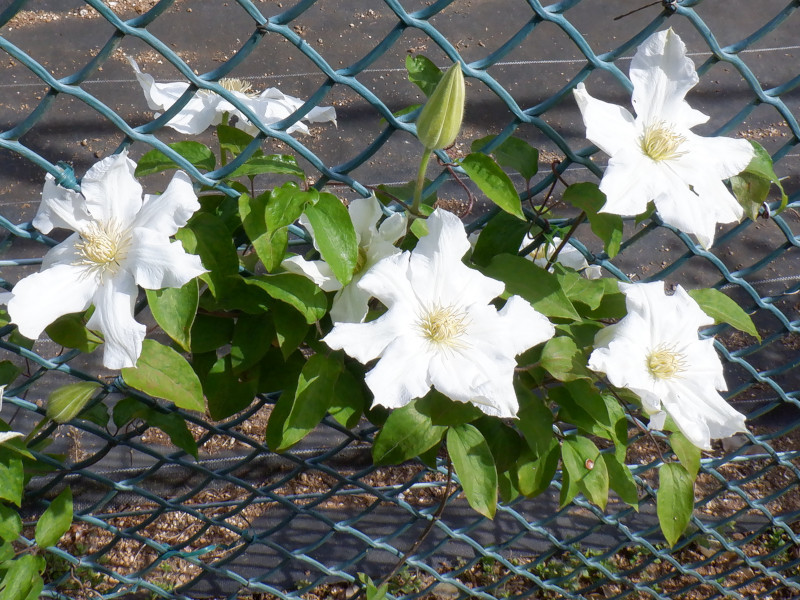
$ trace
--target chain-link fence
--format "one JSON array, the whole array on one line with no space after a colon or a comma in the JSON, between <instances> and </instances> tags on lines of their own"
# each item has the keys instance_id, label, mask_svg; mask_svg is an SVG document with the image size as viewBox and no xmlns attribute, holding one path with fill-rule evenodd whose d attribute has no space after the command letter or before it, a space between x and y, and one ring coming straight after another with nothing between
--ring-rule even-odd
<instances>
[{"instance_id":1,"label":"chain-link fence","mask_svg":"<svg viewBox=\"0 0 800 600\"><path fill-rule=\"evenodd\" d=\"M600 175L570 91L583 80L597 97L627 105L627 63L635 47L654 31L672 26L686 42L702 81L691 94L692 105L713 116L705 131L758 140L772 154L791 200L785 212L726 228L710 252L667 225L629 223L622 251L608 267L624 277L722 289L753 315L763 341L722 326L716 328L733 406L748 414L749 431L704 454L696 489L696 508L687 535L668 549L658 528L652 487L660 458L646 438L633 442L628 459L645 494L638 512L620 502L610 502L605 512L579 498L559 510L558 491L500 506L493 522L476 515L453 488L442 515L421 544L415 544L441 505L447 471L414 464L382 469L371 464L369 424L348 431L329 419L291 452L275 455L262 440L273 397L259 397L248 409L220 423L141 397L165 431L175 411L186 420L199 448L199 460L170 445L168 436L138 420L119 429L100 419L48 425L36 437L53 443L38 457L52 468L29 482L26 509L31 522L58 490L71 485L76 503L75 523L48 561L46 598L236 598L349 597L358 572L380 579L404 556L404 566L390 581L389 593L404 597L525 597L790 598L800 593L799 381L800 343L797 192L800 92L797 1L659 2L615 20L638 6L622 1L565 0L547 7L535 0L334 2L309 0L201 2L186 0L13 0L0 14L0 223L3 227L0 283L7 287L38 267L48 239L30 226L46 170L66 187L99 158L127 146L134 158L155 147L179 160L166 144L182 138L163 125L192 98L189 93L159 119L148 110L126 56L161 81L187 81L201 89L228 75L309 100L263 137L264 147L297 155L319 186L335 186L339 195L365 194L374 184L406 182L414 177L413 123L394 112L421 100L404 69L405 55L424 54L442 66L461 59L468 79L467 121L452 156L481 135L514 132L540 148L542 167L531 188L534 194L551 186L555 171L570 181ZM22 371L7 389L3 416L16 430L28 431L44 412L42 398L70 380L98 380L106 389L94 402L112 404L131 391L93 356L65 350L45 337L29 348L9 324L0 329L3 367ZM339 128L314 126L309 137L284 132L316 105L335 105ZM462 192L441 171L440 196L459 210ZM195 181L213 186L226 172L203 173L182 161ZM272 183L266 176L253 182L263 190Z\"/></svg>"}]
</instances>

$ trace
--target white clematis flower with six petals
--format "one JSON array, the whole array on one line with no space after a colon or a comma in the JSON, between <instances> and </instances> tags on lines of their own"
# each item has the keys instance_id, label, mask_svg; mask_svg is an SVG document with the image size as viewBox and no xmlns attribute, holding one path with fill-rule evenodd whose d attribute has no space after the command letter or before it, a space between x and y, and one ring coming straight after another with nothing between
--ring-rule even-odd
<instances>
[{"instance_id":1,"label":"white clematis flower with six petals","mask_svg":"<svg viewBox=\"0 0 800 600\"><path fill-rule=\"evenodd\" d=\"M739 222L744 210L722 182L746 169L755 152L747 140L722 137L702 137L692 133L691 128L709 120L708 116L690 107L684 97L699 80L692 60L686 56L686 48L679 36L669 29L652 35L640 45L631 63L630 78L633 85L632 103L637 117L622 107L598 100L590 96L581 82L573 91L587 128L586 137L611 157L599 187L608 199L601 211L626 216L633 216L645 212L648 202L653 201L659 215L664 222L696 237L706 249L712 244L717 223Z\"/></svg>"},{"instance_id":2,"label":"white clematis flower with six petals","mask_svg":"<svg viewBox=\"0 0 800 600\"><path fill-rule=\"evenodd\" d=\"M711 449L710 440L729 437L746 429L745 416L733 409L717 392L727 390L721 362L713 346L713 339L699 340L697 329L715 323L680 285L670 297L664 293L662 282L631 284L620 283L619 287L626 297L627 315L617 323L604 328L595 336L595 349L590 356L589 368L605 374L612 385L631 390L641 398L645 411L651 415L650 428L662 429L667 413L686 437L699 448Z\"/></svg>"},{"instance_id":3,"label":"white clematis flower with six petals","mask_svg":"<svg viewBox=\"0 0 800 600\"><path fill-rule=\"evenodd\" d=\"M365 377L376 404L396 409L425 394L433 387L453 400L472 403L488 415L513 418L519 409L513 385L515 356L555 335L553 325L520 296L511 296L499 312L489 303L503 292L504 284L464 265L461 260L470 247L463 225L456 215L437 209L427 220L429 234L421 239L413 251L394 255L380 261L362 277L359 285L389 308L379 319L365 323L338 323L323 340L333 349L341 349L364 364L376 358L380 359Z\"/></svg>"},{"instance_id":4,"label":"white clematis flower with six petals","mask_svg":"<svg viewBox=\"0 0 800 600\"><path fill-rule=\"evenodd\" d=\"M394 244L406 233L406 217L404 213L395 213L383 221L378 228L377 224L383 215L380 203L374 196L352 200L348 207L348 212L354 227L358 243L358 261L356 269L350 282L344 287L336 278L328 264L323 260L309 261L300 256L293 256L284 260L281 265L288 271L306 276L317 284L323 291L336 291L330 312L333 322L347 322L356 323L363 322L368 312L368 303L372 295L357 285L364 274L381 259L401 252ZM302 214L300 221L314 239L314 231L308 219Z\"/></svg>"},{"instance_id":5,"label":"white clematis flower with six petals","mask_svg":"<svg viewBox=\"0 0 800 600\"><path fill-rule=\"evenodd\" d=\"M208 90L198 90L179 113L166 124L180 133L194 135L199 134L210 126L220 124L224 114L237 117L236 127L252 135L258 133L258 128L250 122L240 110L219 95ZM250 109L266 125L271 125L287 117L305 103L297 98L284 94L276 88L269 88L258 94L252 90L251 84L245 80L234 78L221 78L218 83L236 97L239 102ZM137 63L131 57L127 57L143 90L150 110L166 111L184 94L190 85L186 82L156 83L152 76L140 70ZM313 107L303 118L310 123L332 122L336 125L336 114L334 106ZM309 129L303 122L299 121L287 129L287 133L298 131L309 135Z\"/></svg>"},{"instance_id":6,"label":"white clematis flower with six petals","mask_svg":"<svg viewBox=\"0 0 800 600\"><path fill-rule=\"evenodd\" d=\"M180 242L170 242L170 236L186 223L199 206L191 181L184 172L177 172L162 195L142 195L142 187L134 177L135 164L124 151L100 161L89 169L81 182L81 194L57 185L50 173L46 177L41 204L32 224L45 234L58 227L76 232L45 254L40 272L24 278L15 285L8 303L8 314L23 336L36 340L47 326L62 315L84 311L94 304L95 309L87 324L88 328L101 332L105 339L103 364L111 370L134 366L140 354L146 328L134 319L133 310L138 291L137 284L146 289L180 287L205 271L199 257L185 252Z\"/></svg>"}]
</instances>

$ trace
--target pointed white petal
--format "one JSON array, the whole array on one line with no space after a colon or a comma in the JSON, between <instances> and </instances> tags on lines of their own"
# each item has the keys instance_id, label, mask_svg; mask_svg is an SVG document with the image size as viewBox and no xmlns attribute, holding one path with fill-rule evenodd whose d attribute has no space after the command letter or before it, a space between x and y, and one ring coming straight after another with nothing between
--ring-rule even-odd
<instances>
[{"instance_id":1,"label":"pointed white petal","mask_svg":"<svg viewBox=\"0 0 800 600\"><path fill-rule=\"evenodd\" d=\"M8 303L8 311L12 322L18 325L21 334L30 339L36 339L48 325L61 316L66 314L84 311L88 308L97 287L96 279L88 273L84 267L79 267L69 264L56 264L55 266L31 275L19 281L13 289L13 296Z\"/></svg>"},{"instance_id":2,"label":"pointed white petal","mask_svg":"<svg viewBox=\"0 0 800 600\"><path fill-rule=\"evenodd\" d=\"M357 286L358 276L355 276L351 282L337 293L334 297L330 312L331 319L335 323L341 322L356 323L360 323L364 321L368 313L368 304L372 294L362 289Z\"/></svg>"},{"instance_id":3,"label":"pointed white petal","mask_svg":"<svg viewBox=\"0 0 800 600\"><path fill-rule=\"evenodd\" d=\"M108 279L98 289L94 297L95 310L87 324L87 328L102 332L104 339L103 365L110 369L119 369L135 366L142 349L142 345L146 332L146 327L135 320L133 316L134 305L138 290L131 276L123 272L117 277Z\"/></svg>"},{"instance_id":4,"label":"pointed white petal","mask_svg":"<svg viewBox=\"0 0 800 600\"><path fill-rule=\"evenodd\" d=\"M369 245L373 237L377 235L377 223L382 215L381 205L374 195L367 198L357 198L350 203L348 207L348 212L357 236L359 245L365 246Z\"/></svg>"},{"instance_id":5,"label":"pointed white petal","mask_svg":"<svg viewBox=\"0 0 800 600\"><path fill-rule=\"evenodd\" d=\"M529 302L515 295L509 298L503 308L498 312L492 305L472 306L469 312L471 323L469 334L471 339L479 340L489 346L496 349L491 352L501 353L511 359L522 352L553 337L556 329L547 318L532 307Z\"/></svg>"},{"instance_id":6,"label":"pointed white petal","mask_svg":"<svg viewBox=\"0 0 800 600\"><path fill-rule=\"evenodd\" d=\"M653 199L653 177L658 176L651 160L645 157L635 149L625 149L611 158L605 172L600 185L600 190L605 194L607 199L601 211L624 216L633 216L643 213L646 209L648 201Z\"/></svg>"},{"instance_id":7,"label":"pointed white petal","mask_svg":"<svg viewBox=\"0 0 800 600\"><path fill-rule=\"evenodd\" d=\"M166 125L181 133L191 135L198 135L212 125L217 124L221 121L221 116L217 109L219 97L214 94L205 94L201 95L199 91Z\"/></svg>"},{"instance_id":8,"label":"pointed white petal","mask_svg":"<svg viewBox=\"0 0 800 600\"><path fill-rule=\"evenodd\" d=\"M362 289L378 299L386 306L390 308L397 303L405 304L411 307L419 307L419 302L408 278L409 262L411 255L408 251L387 257L378 262L363 274L357 285Z\"/></svg>"},{"instance_id":9,"label":"pointed white petal","mask_svg":"<svg viewBox=\"0 0 800 600\"><path fill-rule=\"evenodd\" d=\"M136 283L146 289L161 289L167 287L181 287L189 281L207 271L203 267L199 256L186 253L180 241L170 242L167 236L146 228L135 228L132 233L132 240L124 266L131 274Z\"/></svg>"},{"instance_id":10,"label":"pointed white petal","mask_svg":"<svg viewBox=\"0 0 800 600\"><path fill-rule=\"evenodd\" d=\"M133 223L133 227L144 227L157 232L166 236L174 235L180 227L185 226L190 217L199 209L200 205L194 192L191 180L187 174L182 171L177 171L164 192L160 195L145 195L143 204Z\"/></svg>"},{"instance_id":11,"label":"pointed white petal","mask_svg":"<svg viewBox=\"0 0 800 600\"><path fill-rule=\"evenodd\" d=\"M94 219L104 223L114 220L120 225L125 226L133 221L142 204L142 190L141 186L134 176L136 164L128 158L126 150L118 154L107 157L92 166L81 181L81 189L86 201L87 209Z\"/></svg>"},{"instance_id":12,"label":"pointed white petal","mask_svg":"<svg viewBox=\"0 0 800 600\"><path fill-rule=\"evenodd\" d=\"M403 406L412 400L424 396L430 389L431 385L428 375L429 357L423 352L418 340L410 336L403 336L393 339L385 350L381 359L372 370L368 372L365 378L365 382L373 393L374 403L390 408L397 408Z\"/></svg>"},{"instance_id":13,"label":"pointed white petal","mask_svg":"<svg viewBox=\"0 0 800 600\"><path fill-rule=\"evenodd\" d=\"M136 61L129 56L126 57L133 68L137 79L144 92L148 105L151 110L166 110L184 93L190 85L185 82L156 83L154 79L151 75L141 72Z\"/></svg>"},{"instance_id":14,"label":"pointed white petal","mask_svg":"<svg viewBox=\"0 0 800 600\"><path fill-rule=\"evenodd\" d=\"M589 95L584 84L580 82L573 91L574 96L581 112L586 129L586 137L595 144L604 152L610 156L614 156L623 149L634 144L637 137L637 133L633 115L623 107L598 100Z\"/></svg>"},{"instance_id":15,"label":"pointed white petal","mask_svg":"<svg viewBox=\"0 0 800 600\"><path fill-rule=\"evenodd\" d=\"M319 107L315 107L310 110L304 118L310 123L316 123L331 122L335 125L337 125L337 117L335 109L333 106L323 106Z\"/></svg>"},{"instance_id":16,"label":"pointed white petal","mask_svg":"<svg viewBox=\"0 0 800 600\"><path fill-rule=\"evenodd\" d=\"M292 273L303 275L312 281L324 291L328 292L342 289L341 284L335 277L331 269L327 263L321 260L313 261L308 261L298 255L284 259L281 264L284 269Z\"/></svg>"},{"instance_id":17,"label":"pointed white petal","mask_svg":"<svg viewBox=\"0 0 800 600\"><path fill-rule=\"evenodd\" d=\"M752 146L747 140L727 137L703 137L695 135L690 132L687 136L686 146L689 152L678 162L680 168L690 164L695 165L698 171L705 172L707 178L718 180L725 179L738 174L746 168L754 156L754 151Z\"/></svg>"},{"instance_id":18,"label":"pointed white petal","mask_svg":"<svg viewBox=\"0 0 800 600\"><path fill-rule=\"evenodd\" d=\"M684 100L686 93L699 82L693 61L686 56L685 45L677 34L669 29L652 35L640 45L631 63L630 76L633 86L632 102L638 118L647 123L658 121L668 121L688 128L708 120L707 116L690 108Z\"/></svg>"},{"instance_id":19,"label":"pointed white petal","mask_svg":"<svg viewBox=\"0 0 800 600\"><path fill-rule=\"evenodd\" d=\"M399 337L409 334L411 316L404 310L391 309L377 320L364 323L336 323L331 331L321 340L334 350L343 350L349 355L364 364L382 355L387 347ZM418 335L413 335L412 339L418 339Z\"/></svg>"},{"instance_id":20,"label":"pointed white petal","mask_svg":"<svg viewBox=\"0 0 800 600\"><path fill-rule=\"evenodd\" d=\"M40 205L32 223L41 232L47 234L54 228L61 228L79 231L92 219L86 209L84 197L80 194L57 185L53 176L47 172Z\"/></svg>"},{"instance_id":21,"label":"pointed white petal","mask_svg":"<svg viewBox=\"0 0 800 600\"><path fill-rule=\"evenodd\" d=\"M378 229L379 237L392 244L405 235L407 227L407 215L403 212L395 212L383 221Z\"/></svg>"},{"instance_id":22,"label":"pointed white petal","mask_svg":"<svg viewBox=\"0 0 800 600\"><path fill-rule=\"evenodd\" d=\"M62 242L49 250L42 259L41 272L58 264L62 264L71 265L78 264L81 259L74 245L81 240L79 234L74 233Z\"/></svg>"}]
</instances>

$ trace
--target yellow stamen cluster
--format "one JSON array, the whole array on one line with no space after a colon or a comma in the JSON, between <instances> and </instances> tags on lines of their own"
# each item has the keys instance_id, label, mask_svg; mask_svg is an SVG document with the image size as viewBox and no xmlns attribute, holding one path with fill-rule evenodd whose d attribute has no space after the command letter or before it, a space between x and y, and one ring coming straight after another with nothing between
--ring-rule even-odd
<instances>
[{"instance_id":1,"label":"yellow stamen cluster","mask_svg":"<svg viewBox=\"0 0 800 600\"><path fill-rule=\"evenodd\" d=\"M453 306L442 307L435 306L423 315L418 324L424 337L431 342L442 345L457 346L460 337L467 332L468 320L466 314L458 308Z\"/></svg>"},{"instance_id":2,"label":"yellow stamen cluster","mask_svg":"<svg viewBox=\"0 0 800 600\"><path fill-rule=\"evenodd\" d=\"M647 356L647 367L649 371L654 378L664 380L674 378L684 371L686 367L685 358L673 348L662 345L658 347Z\"/></svg>"},{"instance_id":3,"label":"yellow stamen cluster","mask_svg":"<svg viewBox=\"0 0 800 600\"><path fill-rule=\"evenodd\" d=\"M108 271L115 273L127 254L130 237L114 220L104 223L94 221L90 222L80 233L81 241L74 245L80 257L76 264L91 267L104 272Z\"/></svg>"},{"instance_id":4,"label":"yellow stamen cluster","mask_svg":"<svg viewBox=\"0 0 800 600\"><path fill-rule=\"evenodd\" d=\"M234 92L238 92L251 97L256 95L256 92L252 88L252 84L245 80L237 78L223 78L219 80L220 86L229 91Z\"/></svg>"},{"instance_id":5,"label":"yellow stamen cluster","mask_svg":"<svg viewBox=\"0 0 800 600\"><path fill-rule=\"evenodd\" d=\"M676 133L663 121L657 121L647 125L644 129L640 142L642 151L655 162L674 159L686 154L680 150L681 146L686 142L686 138Z\"/></svg>"}]
</instances>

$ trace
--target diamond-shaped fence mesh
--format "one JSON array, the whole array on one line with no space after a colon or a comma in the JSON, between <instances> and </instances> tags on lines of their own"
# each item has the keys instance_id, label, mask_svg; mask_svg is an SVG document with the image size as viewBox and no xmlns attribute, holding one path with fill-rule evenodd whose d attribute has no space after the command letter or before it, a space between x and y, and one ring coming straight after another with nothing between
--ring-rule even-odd
<instances>
[{"instance_id":1,"label":"diamond-shaped fence mesh","mask_svg":"<svg viewBox=\"0 0 800 600\"><path fill-rule=\"evenodd\" d=\"M455 489L429 536L410 554L389 588L394 596L624 598L788 598L800 595L800 409L800 336L797 220L800 58L798 1L721 2L659 2L618 20L637 3L567 0L546 6L535 0L444 0L434 1L232 0L220 2L181 0L14 0L0 12L0 224L3 228L0 282L6 288L37 268L49 240L30 225L46 170L67 187L98 158L126 146L134 158L184 137L162 126L192 97L192 90L161 118L149 111L125 56L160 81L189 81L195 89L223 91L215 82L226 75L248 79L257 88L271 86L308 101L288 118L261 130L263 148L297 155L318 186L335 186L340 195L366 194L372 185L412 180L418 150L412 121L392 113L422 100L403 69L405 55L423 53L442 67L460 59L468 80L466 124L452 156L482 135L515 133L541 149L542 165L531 191L546 190L557 171L570 182L597 178L602 171L594 162L571 90L583 80L595 96L627 106L630 88L626 68L636 46L654 31L672 26L683 38L702 78L688 99L712 118L700 132L757 139L772 154L791 201L783 213L725 228L710 252L698 247L689 237L659 223L627 224L622 253L603 265L620 277L722 289L752 314L763 341L717 326L731 404L748 415L750 431L704 455L696 490L696 509L687 533L673 549L665 545L655 514L654 491L659 458L643 438L633 443L628 458L645 493L638 512L613 499L604 512L580 499L558 508L558 479L549 493L501 506L493 522L474 513ZM446 471L415 464L377 469L369 458L373 430L366 424L351 432L328 420L291 452L275 455L264 444L264 428L274 398L266 394L245 411L220 423L182 410L200 449L198 461L170 445L166 436L143 424L117 429L81 420L45 427L36 438L54 442L40 458L53 469L29 481L25 517L32 522L58 490L71 485L76 503L76 520L48 564L46 598L192 598L343 597L359 571L378 578L388 573L428 525L442 498ZM115 403L122 381L93 355L79 355L43 338L29 350L9 325L0 329L2 357L24 371L7 390L3 416L16 430L28 431L44 412L42 401L55 387L78 380L99 380ZM312 136L284 132L316 105L335 105L339 126L312 126ZM442 197L460 211L463 193L443 175L435 181ZM203 174L184 161L180 164L199 183L214 186L231 168ZM166 418L174 410L148 398L141 398ZM266 176L254 182L262 191L272 184ZM487 209L478 205L469 220Z\"/></svg>"}]
</instances>

